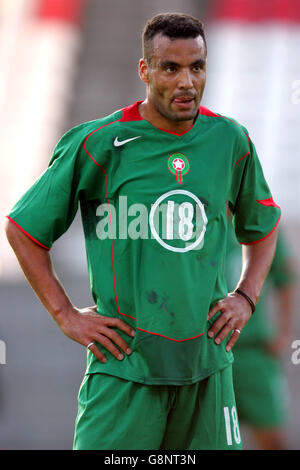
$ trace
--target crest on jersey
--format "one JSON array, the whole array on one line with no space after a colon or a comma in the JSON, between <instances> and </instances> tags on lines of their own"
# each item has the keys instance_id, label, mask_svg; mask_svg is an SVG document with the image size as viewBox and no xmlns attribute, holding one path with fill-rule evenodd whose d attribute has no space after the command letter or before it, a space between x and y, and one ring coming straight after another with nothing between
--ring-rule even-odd
<instances>
[{"instance_id":1,"label":"crest on jersey","mask_svg":"<svg viewBox=\"0 0 300 470\"><path fill-rule=\"evenodd\" d=\"M182 184L184 180L184 175L186 175L190 169L190 165L189 161L186 156L180 153L173 153L168 159L168 163L167 161L168 168L173 175L174 173L176 181L180 184Z\"/></svg>"}]
</instances>

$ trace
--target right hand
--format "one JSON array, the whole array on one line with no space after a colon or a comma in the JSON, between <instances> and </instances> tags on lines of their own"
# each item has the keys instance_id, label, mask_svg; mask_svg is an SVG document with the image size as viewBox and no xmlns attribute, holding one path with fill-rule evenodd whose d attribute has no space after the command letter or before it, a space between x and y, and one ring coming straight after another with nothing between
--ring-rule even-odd
<instances>
[{"instance_id":1,"label":"right hand","mask_svg":"<svg viewBox=\"0 0 300 470\"><path fill-rule=\"evenodd\" d=\"M116 328L120 329L131 337L134 337L135 333L133 328L118 318L102 316L95 312L94 307L89 307L80 309L73 307L57 321L58 325L65 335L83 345L86 346L94 341L100 344L110 352L117 360L122 360L124 357L120 350L129 355L131 352L130 348L120 335L113 329ZM108 360L99 350L95 344L88 347L98 360L104 363Z\"/></svg>"}]
</instances>

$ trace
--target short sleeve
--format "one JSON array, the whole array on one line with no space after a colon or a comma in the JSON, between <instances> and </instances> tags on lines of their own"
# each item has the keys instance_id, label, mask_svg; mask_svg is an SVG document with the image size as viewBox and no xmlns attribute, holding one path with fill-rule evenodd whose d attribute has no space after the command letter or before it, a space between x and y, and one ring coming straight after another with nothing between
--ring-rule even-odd
<instances>
[{"instance_id":1,"label":"short sleeve","mask_svg":"<svg viewBox=\"0 0 300 470\"><path fill-rule=\"evenodd\" d=\"M43 173L14 206L9 213L8 218L35 242L44 248L50 249L54 241L58 239L70 226L76 214L78 207L78 196L79 190L77 178L77 160L81 145L80 139L75 128L65 134L58 143L55 148L47 170Z\"/></svg>"},{"instance_id":2,"label":"short sleeve","mask_svg":"<svg viewBox=\"0 0 300 470\"><path fill-rule=\"evenodd\" d=\"M271 192L264 176L262 168L254 145L248 135L247 131L243 129L243 142L247 138L248 151L242 158L238 159L233 170L231 185L231 191L229 199L229 204L230 208L233 213L233 221L237 238L241 244L252 244L261 241L273 232L279 222L281 214L280 208L274 201Z\"/></svg>"}]
</instances>

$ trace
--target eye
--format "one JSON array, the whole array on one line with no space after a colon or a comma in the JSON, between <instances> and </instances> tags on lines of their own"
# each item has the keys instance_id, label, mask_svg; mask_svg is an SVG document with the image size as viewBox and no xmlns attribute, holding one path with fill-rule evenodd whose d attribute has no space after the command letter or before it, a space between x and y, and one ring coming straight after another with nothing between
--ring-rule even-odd
<instances>
[{"instance_id":1,"label":"eye","mask_svg":"<svg viewBox=\"0 0 300 470\"><path fill-rule=\"evenodd\" d=\"M201 72L202 68L202 66L200 65L196 65L194 66L193 67L193 71L197 73L200 72Z\"/></svg>"},{"instance_id":2,"label":"eye","mask_svg":"<svg viewBox=\"0 0 300 470\"><path fill-rule=\"evenodd\" d=\"M168 65L167 67L166 65L165 71L168 73L174 73L176 71L176 67L172 65Z\"/></svg>"}]
</instances>

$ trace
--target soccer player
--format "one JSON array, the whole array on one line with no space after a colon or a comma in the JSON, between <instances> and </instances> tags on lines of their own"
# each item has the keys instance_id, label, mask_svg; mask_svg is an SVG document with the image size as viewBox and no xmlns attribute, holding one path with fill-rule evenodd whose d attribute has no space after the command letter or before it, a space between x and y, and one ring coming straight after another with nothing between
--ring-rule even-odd
<instances>
[{"instance_id":1,"label":"soccer player","mask_svg":"<svg viewBox=\"0 0 300 470\"><path fill-rule=\"evenodd\" d=\"M205 109L200 104L205 85L207 49L203 25L197 18L182 14L160 14L148 21L143 32L143 57L139 63L139 75L146 87L146 98L101 119L81 124L67 132L57 144L48 168L11 210L6 230L8 238L31 285L46 308L66 335L87 348L87 368L78 396L78 412L75 425L74 449L242 449L232 378L233 347L254 309L274 254L280 210L273 200L254 148L246 129L234 120ZM91 308L79 308L73 305L52 268L49 248L69 228L80 203L81 208L91 289L96 306ZM237 237L243 245L244 263L237 289L228 294L224 272L228 206L233 211Z\"/></svg>"},{"instance_id":2,"label":"soccer player","mask_svg":"<svg viewBox=\"0 0 300 470\"><path fill-rule=\"evenodd\" d=\"M284 428L287 424L288 412L287 386L280 359L285 348L290 342L290 338L293 304L295 293L296 272L292 262L291 253L284 233L279 231L276 249L272 265L259 300L254 317L246 326L235 348L233 370L234 387L239 418L249 428L254 439L254 443L262 450L284 450L287 446ZM226 275L229 289L234 288L239 276L241 264L241 248L237 241L231 223L229 229ZM271 322L272 316L267 315L268 305L268 296L275 296L278 307L279 318L276 326Z\"/></svg>"}]
</instances>

